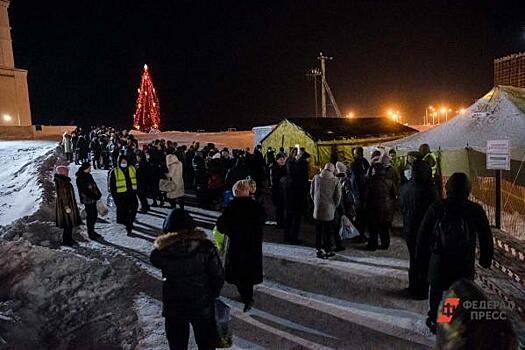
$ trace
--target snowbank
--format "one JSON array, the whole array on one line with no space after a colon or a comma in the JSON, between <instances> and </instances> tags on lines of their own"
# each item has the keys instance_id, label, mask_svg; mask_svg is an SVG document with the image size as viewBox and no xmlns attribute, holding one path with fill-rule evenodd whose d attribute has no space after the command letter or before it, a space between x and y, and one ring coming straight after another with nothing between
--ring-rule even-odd
<instances>
[{"instance_id":1,"label":"snowbank","mask_svg":"<svg viewBox=\"0 0 525 350\"><path fill-rule=\"evenodd\" d=\"M51 175L55 164L61 160L57 152L42 151L42 155L24 164L21 173L32 174L32 180L24 184L29 193L41 196L34 212L0 229L0 318L0 347L4 344L10 348L27 349L136 349L148 330L140 325L135 307L136 296L141 292L160 303L161 281L142 270L132 258L113 248L105 240L98 243L87 241L84 226L73 235L82 244L74 248L60 247L61 231L54 226L54 193ZM10 178L11 183L18 184L18 180ZM167 348L161 345L159 349Z\"/></svg>"},{"instance_id":2,"label":"snowbank","mask_svg":"<svg viewBox=\"0 0 525 350\"><path fill-rule=\"evenodd\" d=\"M33 213L39 208L42 198L43 190L39 184L42 180L38 171L38 168L33 166L34 162L39 163L52 156L54 149L58 143L51 141L33 141L0 141L0 162L2 166L0 173L0 226L7 225L16 219Z\"/></svg>"}]
</instances>

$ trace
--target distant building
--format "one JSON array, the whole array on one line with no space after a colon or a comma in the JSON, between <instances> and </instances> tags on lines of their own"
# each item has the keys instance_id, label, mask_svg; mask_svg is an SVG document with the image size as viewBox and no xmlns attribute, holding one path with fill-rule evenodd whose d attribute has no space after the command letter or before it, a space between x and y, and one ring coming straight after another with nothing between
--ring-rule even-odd
<instances>
[{"instance_id":1,"label":"distant building","mask_svg":"<svg viewBox=\"0 0 525 350\"><path fill-rule=\"evenodd\" d=\"M10 31L10 27L8 14L9 0L0 0L0 126L31 126L32 122L30 109L27 79L27 71L15 68Z\"/></svg>"},{"instance_id":2,"label":"distant building","mask_svg":"<svg viewBox=\"0 0 525 350\"><path fill-rule=\"evenodd\" d=\"M494 86L502 85L505 86L509 86L525 88L525 53L517 53L505 57L499 58L494 60Z\"/></svg>"}]
</instances>

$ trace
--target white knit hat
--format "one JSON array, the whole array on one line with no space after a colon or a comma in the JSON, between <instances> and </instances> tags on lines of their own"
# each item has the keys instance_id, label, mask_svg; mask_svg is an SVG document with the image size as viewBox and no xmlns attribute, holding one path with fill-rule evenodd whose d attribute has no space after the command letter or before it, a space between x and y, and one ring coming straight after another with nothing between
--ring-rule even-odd
<instances>
[{"instance_id":1,"label":"white knit hat","mask_svg":"<svg viewBox=\"0 0 525 350\"><path fill-rule=\"evenodd\" d=\"M335 169L334 165L331 163L326 163L324 167L324 169L333 173Z\"/></svg>"},{"instance_id":2,"label":"white knit hat","mask_svg":"<svg viewBox=\"0 0 525 350\"><path fill-rule=\"evenodd\" d=\"M347 171L347 166L343 163L339 161L338 161L335 166L337 175L338 174L341 173L346 173Z\"/></svg>"}]
</instances>

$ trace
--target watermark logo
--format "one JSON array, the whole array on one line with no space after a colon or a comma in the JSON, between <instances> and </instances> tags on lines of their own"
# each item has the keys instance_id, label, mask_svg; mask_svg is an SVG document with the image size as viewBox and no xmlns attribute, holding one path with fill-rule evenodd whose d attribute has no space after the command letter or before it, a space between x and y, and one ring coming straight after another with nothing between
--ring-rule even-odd
<instances>
[{"instance_id":1,"label":"watermark logo","mask_svg":"<svg viewBox=\"0 0 525 350\"><path fill-rule=\"evenodd\" d=\"M450 323L455 312L460 305L464 311L469 313L470 320L507 320L507 311L515 311L515 303L508 301L480 300L465 300L460 303L460 298L452 297L444 299L442 310L438 313L437 323Z\"/></svg>"},{"instance_id":2,"label":"watermark logo","mask_svg":"<svg viewBox=\"0 0 525 350\"><path fill-rule=\"evenodd\" d=\"M460 299L458 298L453 297L449 297L444 300L442 310L441 309L438 315L437 322L438 323L450 323L452 319L452 317L455 311L459 305Z\"/></svg>"}]
</instances>

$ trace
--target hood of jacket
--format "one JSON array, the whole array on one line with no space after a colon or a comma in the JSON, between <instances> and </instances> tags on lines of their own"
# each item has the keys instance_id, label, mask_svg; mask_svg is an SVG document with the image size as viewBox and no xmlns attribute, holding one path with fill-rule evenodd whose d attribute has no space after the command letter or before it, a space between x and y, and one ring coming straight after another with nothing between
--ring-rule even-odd
<instances>
[{"instance_id":1,"label":"hood of jacket","mask_svg":"<svg viewBox=\"0 0 525 350\"><path fill-rule=\"evenodd\" d=\"M211 242L203 231L197 229L184 232L172 232L158 236L154 242L154 247L160 251L169 251L172 255L183 256L192 254L203 242Z\"/></svg>"},{"instance_id":2,"label":"hood of jacket","mask_svg":"<svg viewBox=\"0 0 525 350\"><path fill-rule=\"evenodd\" d=\"M324 169L320 172L319 176L322 178L335 178L335 177L334 173L326 169Z\"/></svg>"},{"instance_id":3,"label":"hood of jacket","mask_svg":"<svg viewBox=\"0 0 525 350\"><path fill-rule=\"evenodd\" d=\"M168 167L170 164L179 163L181 162L175 154L168 154L166 157L166 163Z\"/></svg>"}]
</instances>

